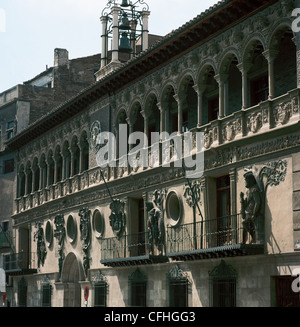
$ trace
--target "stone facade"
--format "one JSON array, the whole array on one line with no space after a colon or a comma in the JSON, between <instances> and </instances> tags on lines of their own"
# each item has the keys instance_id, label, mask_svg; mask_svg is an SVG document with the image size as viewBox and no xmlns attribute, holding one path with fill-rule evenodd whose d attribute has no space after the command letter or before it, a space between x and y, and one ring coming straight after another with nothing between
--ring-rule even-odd
<instances>
[{"instance_id":1,"label":"stone facade","mask_svg":"<svg viewBox=\"0 0 300 327\"><path fill-rule=\"evenodd\" d=\"M281 277L291 277L291 271L297 267L299 236L299 174L298 155L300 143L299 123L300 113L299 108L300 94L296 84L299 77L296 57L298 46L291 29L293 1L256 2L245 9L235 1L224 1L217 5L219 12L227 12L230 3L242 16L230 26L213 9L199 16L138 56L101 79L91 88L81 93L69 103L59 109L70 113L60 126L53 126L42 132L37 132L34 126L26 131L29 141L24 142L16 136L8 145L12 148L20 146L18 157L18 181L15 212L12 217L16 234L16 250L33 253L28 268L33 270L27 276L13 276L12 304L21 306L18 286L21 281L27 285L27 306L41 306L45 292L43 285L51 286L51 306L85 306L83 294L86 285L91 289L87 306L105 305L118 307L140 305L155 307L172 305L201 306L273 306L286 304L278 286ZM90 143L96 121L102 131L114 132L118 141L119 124L127 124L129 133L139 131L150 137L152 131L173 133L191 131L193 140L191 152L196 153L196 133L202 133L204 150L204 174L190 185L183 170L172 162L170 167L164 167L162 161L161 144L157 153L147 144L145 148L153 163L149 167L109 166L100 170ZM243 234L246 230L240 198L242 193L250 200L249 190L244 180L246 170L254 175L261 193L261 216L253 214L256 226L257 240L243 242ZM152 202L164 221L166 254L149 253L149 215L146 209L146 202ZM201 39L199 28L206 20L209 12L221 26L217 34ZM114 84L109 79L126 77L133 79L100 96L102 86L108 90ZM179 45L188 29L198 39L183 50ZM174 50L178 55L169 59L167 41L179 44ZM46 253L44 260L40 263L41 244ZM51 114L45 118L52 125L55 117ZM42 242L38 243L35 236L40 230ZM143 297L138 291L137 285L143 285ZM178 300L173 296L176 291L183 297ZM114 208L117 199L122 201L119 208ZM159 61L153 69L148 68L155 60ZM123 158L117 153L117 164ZM118 226L117 230L112 219L117 219ZM83 223L83 208L87 214ZM171 145L170 155L175 155ZM197 194L195 203L192 194ZM145 60L149 65L141 64Z\"/></svg>"}]
</instances>

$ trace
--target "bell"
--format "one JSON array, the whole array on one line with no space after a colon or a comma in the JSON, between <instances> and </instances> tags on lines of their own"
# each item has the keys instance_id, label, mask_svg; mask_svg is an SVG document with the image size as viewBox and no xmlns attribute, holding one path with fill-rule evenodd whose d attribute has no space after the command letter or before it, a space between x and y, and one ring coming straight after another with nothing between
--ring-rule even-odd
<instances>
[{"instance_id":1,"label":"bell","mask_svg":"<svg viewBox=\"0 0 300 327\"><path fill-rule=\"evenodd\" d=\"M128 7L129 5L127 0L122 0L121 8L122 7Z\"/></svg>"},{"instance_id":2,"label":"bell","mask_svg":"<svg viewBox=\"0 0 300 327\"><path fill-rule=\"evenodd\" d=\"M129 39L126 32L123 32L121 37L120 42L119 50L122 52L131 52L130 40Z\"/></svg>"},{"instance_id":3,"label":"bell","mask_svg":"<svg viewBox=\"0 0 300 327\"><path fill-rule=\"evenodd\" d=\"M127 14L125 13L123 13L120 25L119 24L119 29L125 30L129 30L130 28L129 19L128 21Z\"/></svg>"}]
</instances>

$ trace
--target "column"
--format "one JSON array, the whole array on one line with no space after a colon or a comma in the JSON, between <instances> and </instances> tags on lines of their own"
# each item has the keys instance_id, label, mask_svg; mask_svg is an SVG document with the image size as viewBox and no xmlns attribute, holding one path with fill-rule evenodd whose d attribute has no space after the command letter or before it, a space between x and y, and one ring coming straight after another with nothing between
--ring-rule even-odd
<instances>
[{"instance_id":1,"label":"column","mask_svg":"<svg viewBox=\"0 0 300 327\"><path fill-rule=\"evenodd\" d=\"M150 137L150 141L147 136L148 136L148 117L144 109L143 111L142 109L141 113L144 119L144 148L147 148L148 147L150 142L151 142L151 135L148 137Z\"/></svg>"},{"instance_id":2,"label":"column","mask_svg":"<svg viewBox=\"0 0 300 327\"><path fill-rule=\"evenodd\" d=\"M248 72L251 67L252 64L247 62L245 63L241 63L237 65L237 67L240 71L242 75L242 109L244 109L248 108Z\"/></svg>"},{"instance_id":3,"label":"column","mask_svg":"<svg viewBox=\"0 0 300 327\"><path fill-rule=\"evenodd\" d=\"M38 165L38 169L40 170L39 181L39 189L40 191L43 187L43 173L44 175L43 167L40 165Z\"/></svg>"},{"instance_id":4,"label":"column","mask_svg":"<svg viewBox=\"0 0 300 327\"><path fill-rule=\"evenodd\" d=\"M166 128L165 127L165 105L164 107L160 101L159 103L158 101L157 106L160 112L160 134L164 132L165 132Z\"/></svg>"},{"instance_id":5,"label":"column","mask_svg":"<svg viewBox=\"0 0 300 327\"><path fill-rule=\"evenodd\" d=\"M101 64L101 68L107 65L108 46L108 42L107 27L108 17L106 16L102 16L100 19L102 27L102 33L101 37L102 43Z\"/></svg>"},{"instance_id":6,"label":"column","mask_svg":"<svg viewBox=\"0 0 300 327\"><path fill-rule=\"evenodd\" d=\"M73 177L74 175L74 156L71 148L71 168L70 177Z\"/></svg>"},{"instance_id":7,"label":"column","mask_svg":"<svg viewBox=\"0 0 300 327\"><path fill-rule=\"evenodd\" d=\"M82 147L81 143L78 144L79 152L79 173L82 173L83 161L83 145Z\"/></svg>"},{"instance_id":8,"label":"column","mask_svg":"<svg viewBox=\"0 0 300 327\"><path fill-rule=\"evenodd\" d=\"M175 93L174 97L177 102L178 106L178 131L177 131L180 135L182 132L182 125L183 115L182 110L183 112L182 105L182 101L177 93L176 95Z\"/></svg>"},{"instance_id":9,"label":"column","mask_svg":"<svg viewBox=\"0 0 300 327\"><path fill-rule=\"evenodd\" d=\"M142 51L144 51L148 49L149 42L148 39L149 29L148 25L148 21L150 13L149 11L143 11L142 14L143 27L142 36Z\"/></svg>"},{"instance_id":10,"label":"column","mask_svg":"<svg viewBox=\"0 0 300 327\"><path fill-rule=\"evenodd\" d=\"M197 121L197 127L200 128L203 124L203 95L206 88L206 85L204 84L200 84L198 85L194 85L193 87L195 91L197 94L198 98L198 102Z\"/></svg>"},{"instance_id":11,"label":"column","mask_svg":"<svg viewBox=\"0 0 300 327\"><path fill-rule=\"evenodd\" d=\"M274 62L279 52L279 51L270 49L263 52L264 57L267 59L268 63L268 72L269 90L269 100L273 99L275 95L274 73Z\"/></svg>"},{"instance_id":12,"label":"column","mask_svg":"<svg viewBox=\"0 0 300 327\"><path fill-rule=\"evenodd\" d=\"M27 195L28 193L28 176L26 168L24 171L25 181L25 190L24 195Z\"/></svg>"},{"instance_id":13,"label":"column","mask_svg":"<svg viewBox=\"0 0 300 327\"><path fill-rule=\"evenodd\" d=\"M113 22L112 25L113 34L112 41L112 62L119 62L118 54L119 46L119 25L118 20L120 9L119 7L115 6L112 9Z\"/></svg>"},{"instance_id":14,"label":"column","mask_svg":"<svg viewBox=\"0 0 300 327\"><path fill-rule=\"evenodd\" d=\"M54 161L54 184L58 183L57 182L57 161L55 155L53 159Z\"/></svg>"},{"instance_id":15,"label":"column","mask_svg":"<svg viewBox=\"0 0 300 327\"><path fill-rule=\"evenodd\" d=\"M223 73L215 76L215 78L219 85L219 118L223 118L225 113L224 114L225 102L225 94L224 90L225 80L226 82L228 78L228 74L223 74Z\"/></svg>"}]
</instances>

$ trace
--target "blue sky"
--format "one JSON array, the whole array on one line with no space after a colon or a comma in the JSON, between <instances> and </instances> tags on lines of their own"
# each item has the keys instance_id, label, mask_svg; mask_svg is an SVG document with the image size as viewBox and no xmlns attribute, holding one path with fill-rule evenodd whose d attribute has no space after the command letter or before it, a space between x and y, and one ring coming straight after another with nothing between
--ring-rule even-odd
<instances>
[{"instance_id":1,"label":"blue sky","mask_svg":"<svg viewBox=\"0 0 300 327\"><path fill-rule=\"evenodd\" d=\"M54 48L64 48L68 50L70 59L93 55L101 52L101 25L99 20L102 10L108 2L107 0L0 0L0 93L17 84L21 84L37 75L46 69L46 65L53 66ZM151 34L164 35L181 26L219 1L215 0L145 0L151 13L149 19L149 29Z\"/></svg>"}]
</instances>

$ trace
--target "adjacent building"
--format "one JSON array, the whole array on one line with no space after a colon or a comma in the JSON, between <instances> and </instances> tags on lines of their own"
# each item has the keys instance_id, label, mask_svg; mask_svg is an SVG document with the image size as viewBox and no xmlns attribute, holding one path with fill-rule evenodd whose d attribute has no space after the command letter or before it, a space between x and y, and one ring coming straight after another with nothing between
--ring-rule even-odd
<instances>
[{"instance_id":1,"label":"adjacent building","mask_svg":"<svg viewBox=\"0 0 300 327\"><path fill-rule=\"evenodd\" d=\"M6 143L9 151L16 154L17 179L14 185L15 205L11 220L15 235L14 244L17 261L6 257L6 274L11 276L10 299L11 306L108 306L112 307L137 306L160 307L164 306L215 307L300 306L299 295L294 286L294 271L300 266L300 154L299 61L300 39L292 29L294 1L258 0L249 1L223 0L151 45L148 30L149 7L140 10L125 0L120 3L109 1L101 16L102 32L102 53L95 76L97 81L32 123ZM138 148L134 140L132 135L145 135ZM87 303L83 295L87 285L90 291ZM113 143L103 132L114 134ZM109 144L115 144L115 152L111 153ZM129 57L124 63L120 58L125 54ZM106 159L108 164L99 167ZM110 36L112 48L108 49Z\"/></svg>"}]
</instances>

